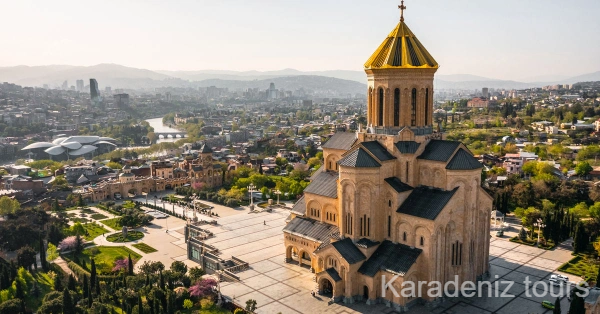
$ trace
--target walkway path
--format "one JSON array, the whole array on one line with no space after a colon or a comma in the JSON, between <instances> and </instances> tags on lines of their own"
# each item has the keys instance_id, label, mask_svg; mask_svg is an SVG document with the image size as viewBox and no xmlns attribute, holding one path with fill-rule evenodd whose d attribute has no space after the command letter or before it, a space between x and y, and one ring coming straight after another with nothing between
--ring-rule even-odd
<instances>
[{"instance_id":1,"label":"walkway path","mask_svg":"<svg viewBox=\"0 0 600 314\"><path fill-rule=\"evenodd\" d=\"M57 265L68 275L73 275L77 280L77 277L75 273L68 267L67 263L63 258L59 256L58 258L53 261L56 265Z\"/></svg>"}]
</instances>

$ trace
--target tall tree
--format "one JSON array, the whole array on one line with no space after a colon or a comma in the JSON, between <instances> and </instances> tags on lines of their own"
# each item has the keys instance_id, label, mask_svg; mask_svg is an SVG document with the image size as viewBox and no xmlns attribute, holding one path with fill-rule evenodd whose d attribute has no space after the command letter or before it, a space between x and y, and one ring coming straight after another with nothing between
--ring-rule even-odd
<instances>
[{"instance_id":1,"label":"tall tree","mask_svg":"<svg viewBox=\"0 0 600 314\"><path fill-rule=\"evenodd\" d=\"M67 288L72 291L76 291L76 283L75 279L71 273L68 278L68 283Z\"/></svg>"},{"instance_id":2,"label":"tall tree","mask_svg":"<svg viewBox=\"0 0 600 314\"><path fill-rule=\"evenodd\" d=\"M96 280L96 275L97 277L96 270L95 261L92 257L91 261L90 278L90 284L94 284ZM90 294L91 292L93 290L90 290Z\"/></svg>"},{"instance_id":3,"label":"tall tree","mask_svg":"<svg viewBox=\"0 0 600 314\"><path fill-rule=\"evenodd\" d=\"M557 297L555 301L554 306L553 314L562 314L561 310L560 299Z\"/></svg>"},{"instance_id":4,"label":"tall tree","mask_svg":"<svg viewBox=\"0 0 600 314\"><path fill-rule=\"evenodd\" d=\"M75 314L75 309L71 295L69 291L69 289L64 289L63 292L63 314Z\"/></svg>"},{"instance_id":5,"label":"tall tree","mask_svg":"<svg viewBox=\"0 0 600 314\"><path fill-rule=\"evenodd\" d=\"M576 294L578 293L573 293L573 298L570 305L568 313L571 314L585 314L585 306L584 299L581 297Z\"/></svg>"},{"instance_id":6,"label":"tall tree","mask_svg":"<svg viewBox=\"0 0 600 314\"><path fill-rule=\"evenodd\" d=\"M83 283L82 287L83 291L83 297L86 298L89 296L89 286L88 279L87 275L84 275L83 278Z\"/></svg>"},{"instance_id":7,"label":"tall tree","mask_svg":"<svg viewBox=\"0 0 600 314\"><path fill-rule=\"evenodd\" d=\"M39 251L41 264L42 268L44 271L48 271L48 264L46 258L46 249L44 243L43 237L40 234L39 241Z\"/></svg>"},{"instance_id":8,"label":"tall tree","mask_svg":"<svg viewBox=\"0 0 600 314\"><path fill-rule=\"evenodd\" d=\"M129 253L128 258L128 275L133 276L133 262L131 258L131 256Z\"/></svg>"},{"instance_id":9,"label":"tall tree","mask_svg":"<svg viewBox=\"0 0 600 314\"><path fill-rule=\"evenodd\" d=\"M144 312L142 300L141 295L138 294L138 314L144 314Z\"/></svg>"},{"instance_id":10,"label":"tall tree","mask_svg":"<svg viewBox=\"0 0 600 314\"><path fill-rule=\"evenodd\" d=\"M579 253L583 252L587 249L588 241L588 236L585 230L585 228L582 222L580 220L576 226L574 240L573 247L574 245L574 253Z\"/></svg>"},{"instance_id":11,"label":"tall tree","mask_svg":"<svg viewBox=\"0 0 600 314\"><path fill-rule=\"evenodd\" d=\"M54 279L54 283L53 287L55 291L62 291L63 289L62 280L61 276L57 274L57 275Z\"/></svg>"}]
</instances>

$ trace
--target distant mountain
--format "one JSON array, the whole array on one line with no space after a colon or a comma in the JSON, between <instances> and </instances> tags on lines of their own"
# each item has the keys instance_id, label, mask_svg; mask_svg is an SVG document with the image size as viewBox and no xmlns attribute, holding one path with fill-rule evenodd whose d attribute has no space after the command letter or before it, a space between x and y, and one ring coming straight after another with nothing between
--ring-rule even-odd
<instances>
[{"instance_id":1,"label":"distant mountain","mask_svg":"<svg viewBox=\"0 0 600 314\"><path fill-rule=\"evenodd\" d=\"M572 77L566 80L567 83L587 82L592 81L600 81L600 70L596 72L590 73L578 76Z\"/></svg>"},{"instance_id":2,"label":"distant mountain","mask_svg":"<svg viewBox=\"0 0 600 314\"><path fill-rule=\"evenodd\" d=\"M326 76L340 79L357 81L363 84L366 80L366 74L361 71L341 70L319 71L307 71L305 72L293 69L282 69L284 70L270 71L232 71L212 70L190 71L155 71L158 73L164 74L169 76L192 81L199 81L209 79L236 80L260 80L278 77L307 75L312 76Z\"/></svg>"},{"instance_id":3,"label":"distant mountain","mask_svg":"<svg viewBox=\"0 0 600 314\"><path fill-rule=\"evenodd\" d=\"M459 82L478 81L496 81L498 80L494 79L473 75L467 74L453 74L449 75L436 75L435 77L440 80L448 82Z\"/></svg>"}]
</instances>

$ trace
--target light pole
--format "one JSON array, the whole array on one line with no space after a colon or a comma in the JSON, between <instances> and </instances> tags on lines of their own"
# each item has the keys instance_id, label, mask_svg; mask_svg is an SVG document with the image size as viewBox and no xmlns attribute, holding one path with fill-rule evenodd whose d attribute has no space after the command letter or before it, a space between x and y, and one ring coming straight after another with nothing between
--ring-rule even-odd
<instances>
[{"instance_id":1,"label":"light pole","mask_svg":"<svg viewBox=\"0 0 600 314\"><path fill-rule=\"evenodd\" d=\"M250 210L252 210L254 209L253 200L253 192L256 192L256 186L252 184L251 183L248 187L248 191L250 195L250 199L251 203L250 206Z\"/></svg>"},{"instance_id":2,"label":"light pole","mask_svg":"<svg viewBox=\"0 0 600 314\"><path fill-rule=\"evenodd\" d=\"M533 224L534 226L539 228L538 231L538 237L537 242L539 247L540 239L541 229L547 226L543 223L543 222L541 218L538 218L536 223Z\"/></svg>"},{"instance_id":3,"label":"light pole","mask_svg":"<svg viewBox=\"0 0 600 314\"><path fill-rule=\"evenodd\" d=\"M280 195L283 193L279 190L277 188L274 192L275 195L276 193L277 197L277 205L279 205L280 201Z\"/></svg>"}]
</instances>

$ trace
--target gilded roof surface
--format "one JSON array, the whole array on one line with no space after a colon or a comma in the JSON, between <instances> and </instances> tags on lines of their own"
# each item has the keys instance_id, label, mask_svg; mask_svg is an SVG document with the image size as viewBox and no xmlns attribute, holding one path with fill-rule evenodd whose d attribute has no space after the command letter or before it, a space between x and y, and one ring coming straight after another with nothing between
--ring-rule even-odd
<instances>
[{"instance_id":1,"label":"gilded roof surface","mask_svg":"<svg viewBox=\"0 0 600 314\"><path fill-rule=\"evenodd\" d=\"M412 32L402 20L388 36L368 60L364 65L365 69L412 68L439 68L438 64Z\"/></svg>"}]
</instances>

